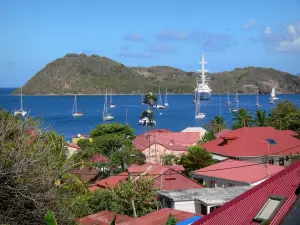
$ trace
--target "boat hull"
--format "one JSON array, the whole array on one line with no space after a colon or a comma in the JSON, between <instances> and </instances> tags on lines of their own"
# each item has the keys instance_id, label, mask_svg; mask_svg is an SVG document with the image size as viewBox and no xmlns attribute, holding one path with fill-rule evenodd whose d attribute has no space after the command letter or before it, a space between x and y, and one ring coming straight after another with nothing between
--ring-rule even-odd
<instances>
[{"instance_id":1,"label":"boat hull","mask_svg":"<svg viewBox=\"0 0 300 225\"><path fill-rule=\"evenodd\" d=\"M196 92L196 97L199 93L200 95L200 99L203 100L209 100L211 97L211 92L203 92L199 91L201 92Z\"/></svg>"},{"instance_id":2,"label":"boat hull","mask_svg":"<svg viewBox=\"0 0 300 225\"><path fill-rule=\"evenodd\" d=\"M114 116L105 116L107 117L103 117L103 121L110 121L114 119Z\"/></svg>"},{"instance_id":3,"label":"boat hull","mask_svg":"<svg viewBox=\"0 0 300 225\"><path fill-rule=\"evenodd\" d=\"M14 112L14 116L26 116L27 114L27 112L22 110L18 110Z\"/></svg>"}]
</instances>

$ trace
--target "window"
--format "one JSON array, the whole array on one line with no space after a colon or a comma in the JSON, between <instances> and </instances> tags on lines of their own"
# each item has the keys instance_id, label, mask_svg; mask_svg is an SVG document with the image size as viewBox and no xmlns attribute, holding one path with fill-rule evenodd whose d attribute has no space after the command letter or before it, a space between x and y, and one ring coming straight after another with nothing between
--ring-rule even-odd
<instances>
[{"instance_id":1,"label":"window","mask_svg":"<svg viewBox=\"0 0 300 225\"><path fill-rule=\"evenodd\" d=\"M280 158L279 159L279 164L280 166L284 166L284 158L282 157Z\"/></svg>"},{"instance_id":2,"label":"window","mask_svg":"<svg viewBox=\"0 0 300 225\"><path fill-rule=\"evenodd\" d=\"M285 199L285 197L279 196L270 196L266 202L253 220L260 223L271 219L281 207Z\"/></svg>"},{"instance_id":3,"label":"window","mask_svg":"<svg viewBox=\"0 0 300 225\"><path fill-rule=\"evenodd\" d=\"M269 142L268 143L272 145L277 144L277 142L273 139L267 139L265 140Z\"/></svg>"}]
</instances>

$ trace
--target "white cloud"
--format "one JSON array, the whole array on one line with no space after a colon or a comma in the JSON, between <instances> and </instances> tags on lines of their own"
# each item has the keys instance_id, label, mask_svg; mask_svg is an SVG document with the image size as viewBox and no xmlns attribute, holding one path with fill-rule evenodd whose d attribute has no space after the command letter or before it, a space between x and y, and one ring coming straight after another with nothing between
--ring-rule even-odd
<instances>
[{"instance_id":1,"label":"white cloud","mask_svg":"<svg viewBox=\"0 0 300 225\"><path fill-rule=\"evenodd\" d=\"M278 41L275 47L276 52L277 51L284 52L300 52L300 23L296 24L290 24L286 27L287 33L287 34Z\"/></svg>"},{"instance_id":2,"label":"white cloud","mask_svg":"<svg viewBox=\"0 0 300 225\"><path fill-rule=\"evenodd\" d=\"M267 35L271 35L272 31L271 32L271 27L267 26L266 28L265 26L264 34Z\"/></svg>"},{"instance_id":3,"label":"white cloud","mask_svg":"<svg viewBox=\"0 0 300 225\"><path fill-rule=\"evenodd\" d=\"M248 29L249 29L254 26L256 25L256 21L257 20L253 19L248 22L249 23L244 24L243 29L247 30Z\"/></svg>"}]
</instances>

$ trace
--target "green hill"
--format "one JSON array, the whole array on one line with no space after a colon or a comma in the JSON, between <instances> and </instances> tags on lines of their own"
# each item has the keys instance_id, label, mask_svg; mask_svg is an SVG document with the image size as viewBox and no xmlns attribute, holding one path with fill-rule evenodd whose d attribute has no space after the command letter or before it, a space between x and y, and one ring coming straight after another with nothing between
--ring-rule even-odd
<instances>
[{"instance_id":1,"label":"green hill","mask_svg":"<svg viewBox=\"0 0 300 225\"><path fill-rule=\"evenodd\" d=\"M105 88L112 88L114 94L132 94L158 91L159 85L162 90L166 88L172 93L192 93L195 87L195 83L197 74L193 72L186 72L172 67L164 66L157 66L148 68L140 67L128 67L108 58L95 55L88 56L84 54L67 54L65 57L57 59L47 65L29 80L23 87L23 93L27 95L67 94L101 94L105 93ZM276 87L277 93L300 93L300 77L269 68L249 67L244 68L237 68L232 71L208 74L211 80L209 84L214 93L227 93L227 91L234 92L237 90L242 93L255 93L258 91L261 93L269 93L272 87ZM16 89L14 94L18 94L20 89Z\"/></svg>"}]
</instances>

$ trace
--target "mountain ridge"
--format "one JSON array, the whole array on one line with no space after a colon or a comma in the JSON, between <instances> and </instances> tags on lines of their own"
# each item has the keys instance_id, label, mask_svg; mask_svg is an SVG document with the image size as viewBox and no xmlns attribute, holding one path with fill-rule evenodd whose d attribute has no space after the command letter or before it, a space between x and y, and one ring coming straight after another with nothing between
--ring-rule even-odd
<instances>
[{"instance_id":1,"label":"mountain ridge","mask_svg":"<svg viewBox=\"0 0 300 225\"><path fill-rule=\"evenodd\" d=\"M166 66L138 67L127 67L123 64L115 61L109 58L96 55L76 54L70 53L49 63L32 77L23 87L23 93L26 95L54 95L77 94L93 95L94 94L104 94L106 88L111 88L114 94L136 94L145 93L149 91L158 92L159 86L163 91L166 87L170 93L193 93L196 85L196 78L200 74L195 72L187 72L177 68ZM264 94L269 93L274 86L277 93L300 93L300 77L270 68L254 67L245 67L243 68L235 68L234 70L207 74L210 79L209 85L214 93L225 93L229 92L233 93L237 91L240 93L256 93L258 92ZM21 89L16 89L13 94L19 94Z\"/></svg>"}]
</instances>

